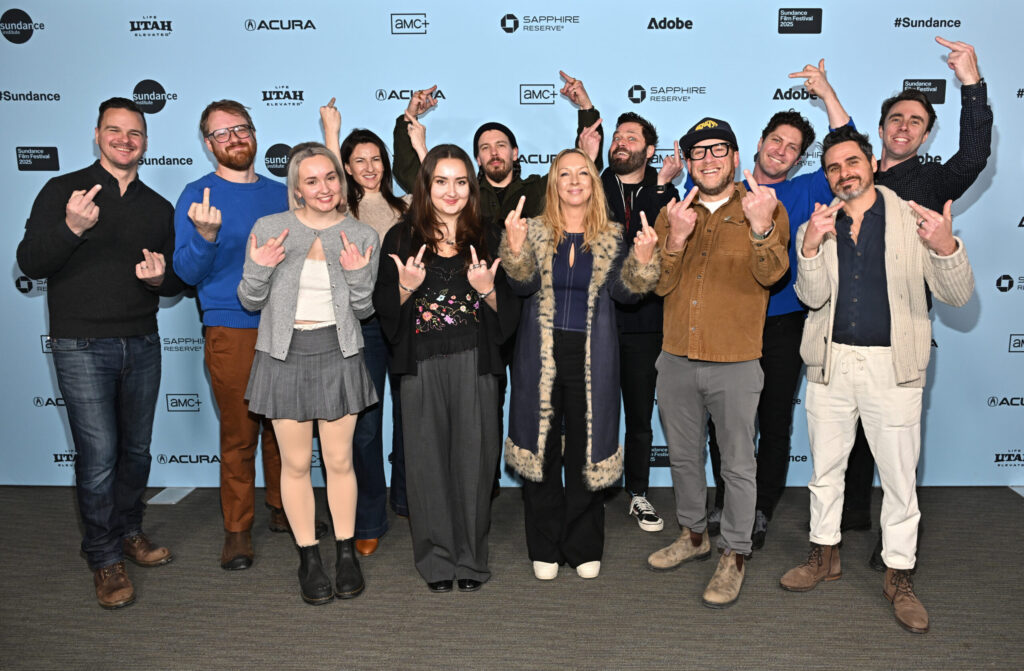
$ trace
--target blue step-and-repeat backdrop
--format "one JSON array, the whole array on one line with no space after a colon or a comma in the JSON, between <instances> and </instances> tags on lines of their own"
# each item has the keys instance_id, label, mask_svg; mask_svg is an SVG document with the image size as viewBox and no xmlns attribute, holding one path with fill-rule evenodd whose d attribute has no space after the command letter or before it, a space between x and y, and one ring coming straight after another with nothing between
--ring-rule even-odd
<instances>
[{"instance_id":1,"label":"blue step-and-repeat backdrop","mask_svg":"<svg viewBox=\"0 0 1024 671\"><path fill-rule=\"evenodd\" d=\"M785 75L825 57L829 78L852 117L875 140L880 101L909 85L928 87L937 102L938 121L919 158L943 162L957 151L960 90L935 35L975 44L995 117L992 156L981 178L954 206L955 228L965 242L978 279L975 296L964 309L935 306L934 339L925 408L921 483L927 485L1024 484L1024 207L1020 180L1024 170L1024 61L1019 41L1024 5L994 1L816 2L797 8L761 0L706 2L517 1L460 3L432 0L403 2L139 1L15 0L0 9L0 129L0 197L6 204L0 244L6 251L9 280L0 294L4 385L0 389L0 484L67 485L73 481L73 450L47 347L46 281L24 277L14 257L34 197L49 178L87 165L97 157L92 134L99 102L113 95L135 97L148 113L149 150L140 172L144 181L174 203L185 184L214 169L197 130L200 111L213 99L234 98L250 107L258 130L260 172L280 176L283 152L299 141L322 138L317 108L336 95L345 133L356 127L369 127L390 142L392 125L413 90L437 85L438 106L423 118L430 143L453 142L469 149L474 129L485 120L501 120L516 132L524 174L547 171L554 154L574 141L576 109L559 93L561 69L582 80L609 128L619 113L632 110L652 120L661 134L655 165L687 128L706 114L728 120L735 129L746 169L766 120L776 111L793 107L811 119L820 136L828 126L823 105ZM165 367L152 444L152 486L218 485L218 422L202 354L203 340L193 298L165 299L159 317ZM789 485L804 486L810 477L810 462L802 388L796 403ZM663 449L656 454L652 486L670 485ZM821 143L814 144L800 165L801 172L818 168ZM665 443L656 421L656 445Z\"/></svg>"}]
</instances>

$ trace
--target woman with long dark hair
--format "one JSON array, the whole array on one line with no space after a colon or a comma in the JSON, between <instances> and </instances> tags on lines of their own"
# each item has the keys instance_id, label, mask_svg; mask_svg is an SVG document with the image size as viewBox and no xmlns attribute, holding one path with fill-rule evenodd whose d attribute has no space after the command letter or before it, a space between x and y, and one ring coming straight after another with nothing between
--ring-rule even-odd
<instances>
[{"instance_id":1,"label":"woman with long dark hair","mask_svg":"<svg viewBox=\"0 0 1024 671\"><path fill-rule=\"evenodd\" d=\"M489 578L487 541L490 523L491 487L499 453L498 377L504 369L498 346L514 332L520 304L510 291L494 252L498 242L494 233L487 233L478 213L479 189L469 156L455 145L443 144L427 152L417 177L410 208L403 220L386 234L381 251L391 259L382 265L374 293L374 304L385 334L393 346L392 372L400 376L404 436L415 440L415 448L406 451L409 510L415 565L432 592L448 592L456 579L461 591L475 591Z\"/></svg>"},{"instance_id":2,"label":"woman with long dark hair","mask_svg":"<svg viewBox=\"0 0 1024 671\"><path fill-rule=\"evenodd\" d=\"M618 482L623 467L622 450L618 444L620 415L618 341L614 302L634 303L655 287L660 271L655 252L657 237L644 218L631 251L622 240L621 226L610 219L601 180L593 161L580 149L567 149L558 154L548 175L545 211L538 219L521 219L521 206L506 217L506 232L500 251L511 287L525 300L513 361L509 433L505 451L506 462L526 479L523 490L528 551L537 579L556 578L559 564L568 563L583 578L598 577L604 542L604 494L600 490Z\"/></svg>"}]
</instances>

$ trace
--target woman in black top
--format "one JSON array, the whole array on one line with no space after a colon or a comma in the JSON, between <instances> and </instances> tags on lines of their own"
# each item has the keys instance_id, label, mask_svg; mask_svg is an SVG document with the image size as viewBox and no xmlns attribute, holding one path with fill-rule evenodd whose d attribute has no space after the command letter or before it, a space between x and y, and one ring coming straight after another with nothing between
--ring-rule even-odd
<instances>
[{"instance_id":1,"label":"woman in black top","mask_svg":"<svg viewBox=\"0 0 1024 671\"><path fill-rule=\"evenodd\" d=\"M497 376L503 368L498 346L514 332L520 304L510 291L493 251L498 246L495 237L487 234L478 214L479 189L469 155L454 145L438 145L426 155L415 184L409 213L385 236L381 251L392 259L381 264L373 300L385 335L393 345L392 372L402 376L403 432L412 448L406 454L410 523L416 567L433 592L449 592L455 579L461 591L474 591L489 578L487 538L490 521L490 491L498 457L499 432Z\"/></svg>"}]
</instances>

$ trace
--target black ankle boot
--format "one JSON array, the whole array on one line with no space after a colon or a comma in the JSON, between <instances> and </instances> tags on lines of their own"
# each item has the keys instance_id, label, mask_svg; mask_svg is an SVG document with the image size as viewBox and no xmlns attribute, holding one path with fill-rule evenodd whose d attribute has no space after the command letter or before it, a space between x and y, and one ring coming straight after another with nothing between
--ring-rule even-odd
<instances>
[{"instance_id":1,"label":"black ankle boot","mask_svg":"<svg viewBox=\"0 0 1024 671\"><path fill-rule=\"evenodd\" d=\"M329 577L326 573L321 560L318 543L310 546L298 547L300 558L300 566L298 570L298 576L300 584L300 590L303 600L312 605L320 605L330 601L334 598L333 589Z\"/></svg>"},{"instance_id":2,"label":"black ankle boot","mask_svg":"<svg viewBox=\"0 0 1024 671\"><path fill-rule=\"evenodd\" d=\"M336 541L337 547L336 570L336 579L337 583L335 594L339 599L347 599L356 597L363 592L365 585L354 546L354 538Z\"/></svg>"}]
</instances>

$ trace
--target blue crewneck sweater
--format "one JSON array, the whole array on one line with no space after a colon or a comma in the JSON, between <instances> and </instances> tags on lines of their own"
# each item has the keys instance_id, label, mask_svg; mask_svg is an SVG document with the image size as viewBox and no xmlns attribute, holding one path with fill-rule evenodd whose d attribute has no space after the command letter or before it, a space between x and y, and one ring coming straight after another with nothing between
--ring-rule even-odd
<instances>
[{"instance_id":1,"label":"blue crewneck sweater","mask_svg":"<svg viewBox=\"0 0 1024 671\"><path fill-rule=\"evenodd\" d=\"M264 216L288 210L286 186L260 174L254 183L237 183L227 181L212 172L186 186L176 204L174 221L176 242L173 264L175 272L186 283L196 287L204 325L238 328L258 328L260 313L244 310L236 294L247 252L249 235L256 220ZM210 187L210 204L222 212L222 225L215 242L209 243L198 234L187 212L193 202L201 203L206 187Z\"/></svg>"}]
</instances>

